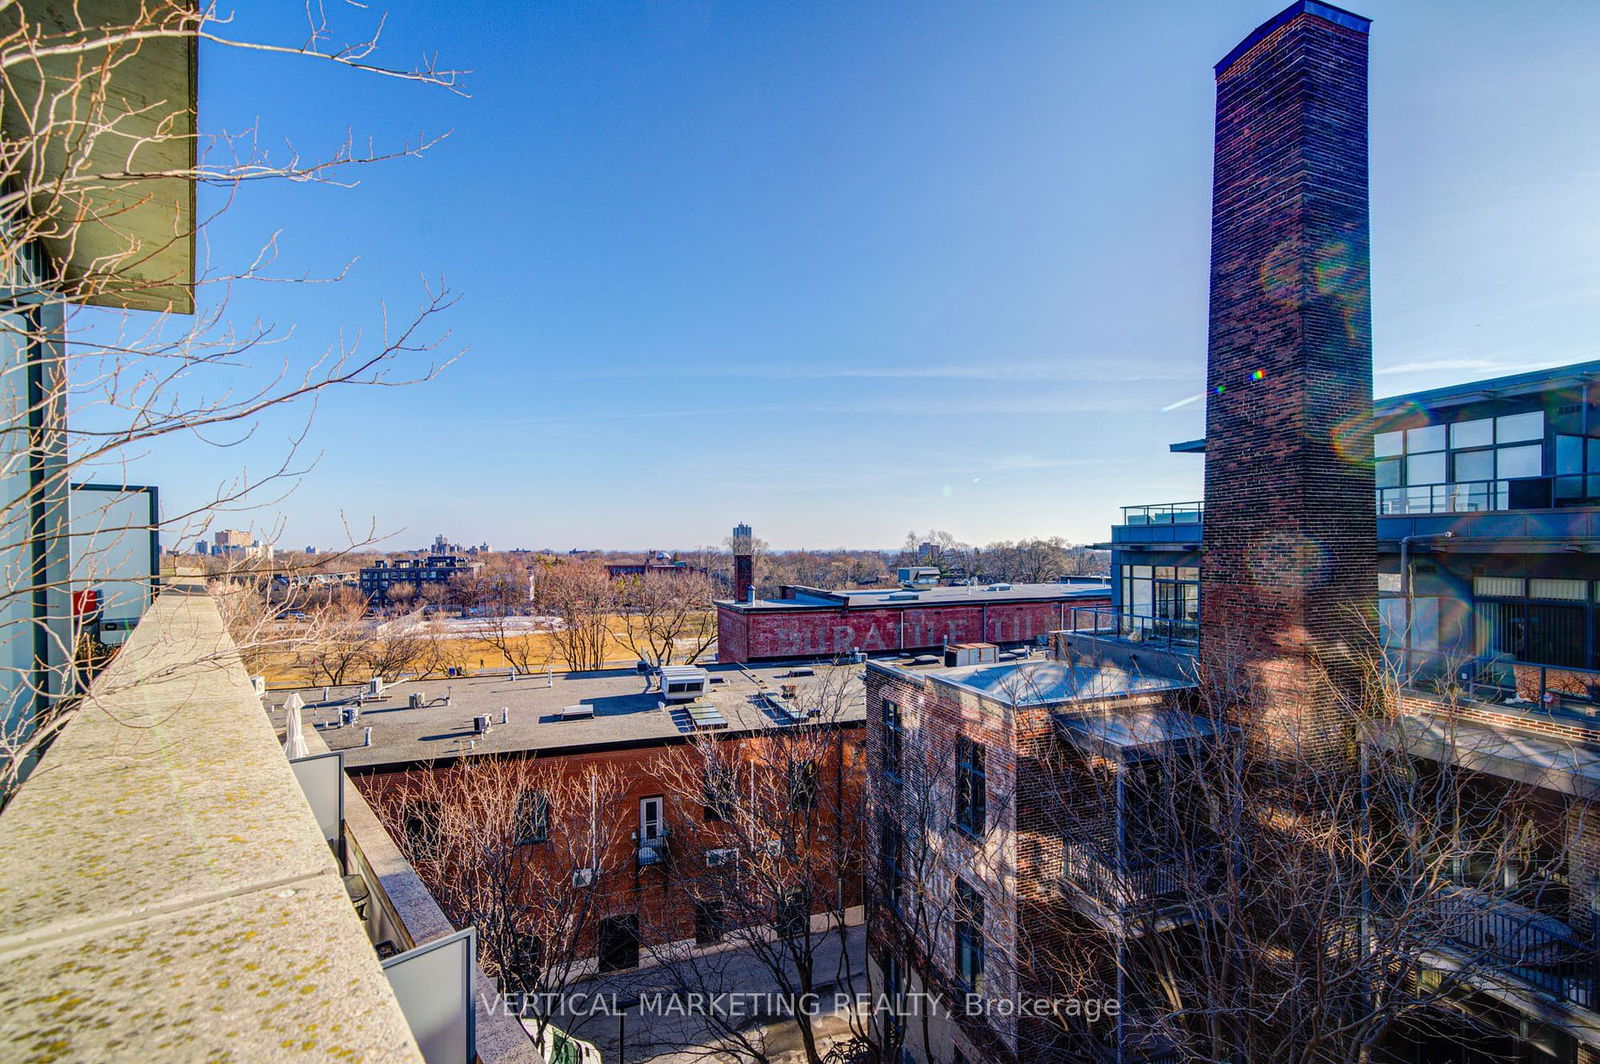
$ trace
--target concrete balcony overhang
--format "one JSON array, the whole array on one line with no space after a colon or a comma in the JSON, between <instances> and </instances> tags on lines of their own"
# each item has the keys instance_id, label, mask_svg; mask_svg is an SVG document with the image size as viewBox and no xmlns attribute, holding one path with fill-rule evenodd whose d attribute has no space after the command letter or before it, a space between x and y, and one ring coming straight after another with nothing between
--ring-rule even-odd
<instances>
[{"instance_id":1,"label":"concrete balcony overhang","mask_svg":"<svg viewBox=\"0 0 1600 1064\"><path fill-rule=\"evenodd\" d=\"M1428 717L1406 713L1386 734L1385 741L1397 744L1416 757L1457 766L1488 775L1589 800L1600 799L1600 749L1555 738L1469 720L1452 719L1445 715Z\"/></svg>"},{"instance_id":2,"label":"concrete balcony overhang","mask_svg":"<svg viewBox=\"0 0 1600 1064\"><path fill-rule=\"evenodd\" d=\"M0 127L6 140L26 150L9 168L24 177L28 211L43 222L41 242L63 275L73 302L130 309L193 313L195 264L196 64L200 15L195 0L102 0L90 4L61 0L23 0L0 18L8 33L24 25L37 42L26 46L15 36L5 50L6 105Z\"/></svg>"}]
</instances>

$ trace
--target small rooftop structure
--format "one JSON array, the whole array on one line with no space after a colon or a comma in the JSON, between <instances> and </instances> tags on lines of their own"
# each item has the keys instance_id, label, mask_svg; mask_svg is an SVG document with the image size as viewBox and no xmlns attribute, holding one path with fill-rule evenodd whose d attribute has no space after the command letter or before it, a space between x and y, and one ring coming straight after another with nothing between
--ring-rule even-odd
<instances>
[{"instance_id":1,"label":"small rooftop structure","mask_svg":"<svg viewBox=\"0 0 1600 1064\"><path fill-rule=\"evenodd\" d=\"M668 703L695 701L704 694L710 682L710 674L704 669L690 665L671 665L660 668L661 694Z\"/></svg>"}]
</instances>

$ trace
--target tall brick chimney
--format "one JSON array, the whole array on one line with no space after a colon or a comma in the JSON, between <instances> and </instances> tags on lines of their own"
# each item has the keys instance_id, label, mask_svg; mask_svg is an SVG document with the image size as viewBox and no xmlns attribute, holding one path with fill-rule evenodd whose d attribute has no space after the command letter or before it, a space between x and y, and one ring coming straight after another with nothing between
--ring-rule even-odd
<instances>
[{"instance_id":1,"label":"tall brick chimney","mask_svg":"<svg viewBox=\"0 0 1600 1064\"><path fill-rule=\"evenodd\" d=\"M1376 577L1374 484L1372 466L1367 101L1368 19L1313 0L1299 0L1254 31L1218 64L1209 327L1201 655L1214 675L1250 692L1239 702L1255 736L1279 749L1323 750L1339 742L1351 717L1340 709L1342 696L1353 696L1374 655Z\"/></svg>"},{"instance_id":2,"label":"tall brick chimney","mask_svg":"<svg viewBox=\"0 0 1600 1064\"><path fill-rule=\"evenodd\" d=\"M749 601L753 588L753 539L751 527L747 524L741 523L733 527L731 540L734 559L733 588L735 601Z\"/></svg>"}]
</instances>

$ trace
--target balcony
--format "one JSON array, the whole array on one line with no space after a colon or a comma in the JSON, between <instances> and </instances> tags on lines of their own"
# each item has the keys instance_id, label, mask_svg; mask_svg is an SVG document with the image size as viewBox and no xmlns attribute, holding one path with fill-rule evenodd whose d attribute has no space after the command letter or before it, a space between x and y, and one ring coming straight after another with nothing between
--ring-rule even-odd
<instances>
[{"instance_id":1,"label":"balcony","mask_svg":"<svg viewBox=\"0 0 1600 1064\"><path fill-rule=\"evenodd\" d=\"M1122 507L1123 525L1133 526L1199 524L1203 517L1204 501L1196 500L1186 502L1147 504Z\"/></svg>"},{"instance_id":2,"label":"balcony","mask_svg":"<svg viewBox=\"0 0 1600 1064\"><path fill-rule=\"evenodd\" d=\"M1199 623L1194 621L1151 617L1129 613L1113 607L1075 607L1071 632L1102 638L1110 638L1163 650L1192 653L1199 641Z\"/></svg>"},{"instance_id":3,"label":"balcony","mask_svg":"<svg viewBox=\"0 0 1600 1064\"><path fill-rule=\"evenodd\" d=\"M1218 845L1200 847L1188 853L1120 855L1077 840L1063 839L1063 881L1068 894L1090 903L1091 914L1108 924L1124 924L1131 916L1156 914L1175 915L1219 886L1223 851Z\"/></svg>"},{"instance_id":4,"label":"balcony","mask_svg":"<svg viewBox=\"0 0 1600 1064\"><path fill-rule=\"evenodd\" d=\"M670 858L669 838L670 829L662 829L660 836L640 840L636 832L633 836L637 845L637 867L641 870L651 867L658 867L666 865Z\"/></svg>"},{"instance_id":5,"label":"balcony","mask_svg":"<svg viewBox=\"0 0 1600 1064\"><path fill-rule=\"evenodd\" d=\"M1450 888L1431 904L1430 919L1423 922L1420 929L1428 938L1447 944L1447 968L1467 982L1497 984L1506 979L1538 991L1561 1002L1592 1010L1596 1008L1596 991L1600 986L1600 954L1596 948L1600 917L1592 912L1582 933L1561 920L1497 895L1471 888Z\"/></svg>"}]
</instances>

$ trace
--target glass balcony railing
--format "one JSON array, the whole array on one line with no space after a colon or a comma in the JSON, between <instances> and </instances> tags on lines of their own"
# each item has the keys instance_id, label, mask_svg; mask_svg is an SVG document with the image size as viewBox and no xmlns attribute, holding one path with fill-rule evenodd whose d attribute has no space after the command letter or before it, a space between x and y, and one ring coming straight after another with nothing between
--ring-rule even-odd
<instances>
[{"instance_id":1,"label":"glass balcony railing","mask_svg":"<svg viewBox=\"0 0 1600 1064\"><path fill-rule=\"evenodd\" d=\"M1138 526L1188 524L1202 521L1204 505L1201 500L1183 502L1148 504L1122 507L1124 525Z\"/></svg>"},{"instance_id":2,"label":"glass balcony railing","mask_svg":"<svg viewBox=\"0 0 1600 1064\"><path fill-rule=\"evenodd\" d=\"M1073 609L1073 631L1114 637L1132 642L1152 644L1169 649L1189 649L1198 645L1199 625L1197 620L1163 618L1140 615L1109 607L1079 607Z\"/></svg>"}]
</instances>

